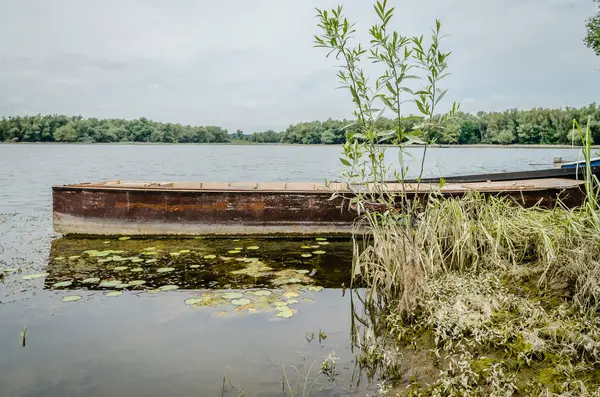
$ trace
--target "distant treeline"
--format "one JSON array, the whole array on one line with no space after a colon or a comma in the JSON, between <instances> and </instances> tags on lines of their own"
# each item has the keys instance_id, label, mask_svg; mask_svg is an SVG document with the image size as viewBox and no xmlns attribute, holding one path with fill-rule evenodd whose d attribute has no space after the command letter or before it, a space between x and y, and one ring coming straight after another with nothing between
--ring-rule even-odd
<instances>
[{"instance_id":1,"label":"distant treeline","mask_svg":"<svg viewBox=\"0 0 600 397\"><path fill-rule=\"evenodd\" d=\"M344 142L346 131L357 131L358 125L347 126L352 123L347 120L333 120L305 122L291 125L284 131L278 132L271 130L246 134L240 130L230 134L226 129L216 126L194 126L156 122L143 118L135 120L86 118L58 115L9 117L0 119L0 141L13 142L153 142L176 143L216 143L239 142L262 143L317 144L339 144ZM578 134L572 133L573 119L585 126L591 117L590 127L595 144L600 144L600 108L595 103L583 108L512 110L501 112L458 113L429 136L438 144L568 144L579 141ZM377 127L381 130L392 130L396 123L393 119L382 118L377 121ZM402 124L407 131L413 130L415 120L403 120Z\"/></svg>"}]
</instances>

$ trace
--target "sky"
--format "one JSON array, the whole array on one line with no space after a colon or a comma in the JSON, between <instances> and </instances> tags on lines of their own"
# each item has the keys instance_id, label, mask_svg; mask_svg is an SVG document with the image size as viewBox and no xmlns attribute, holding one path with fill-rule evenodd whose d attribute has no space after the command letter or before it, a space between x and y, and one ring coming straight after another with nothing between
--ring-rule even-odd
<instances>
[{"instance_id":1,"label":"sky","mask_svg":"<svg viewBox=\"0 0 600 397\"><path fill-rule=\"evenodd\" d=\"M353 108L348 92L338 89L335 60L326 58L325 50L313 47L313 37L318 31L314 8L333 8L340 2L327 0L170 0L5 0L0 3L0 116L57 113L89 117L130 119L144 117L159 121L196 125L220 125L231 131L240 129L247 133L270 129L281 130L293 123L331 118L351 118ZM440 110L448 108L453 100L459 102L462 110L470 112L500 110L514 108L581 106L600 100L600 58L583 44L585 19L593 15L597 7L592 0L388 0L397 10L390 26L403 35L428 35L437 18L441 20L443 33L448 34L441 47L453 53L449 59L450 75L442 84L449 89ZM342 1L346 15L357 24L356 40L368 46L368 28L377 20L369 0ZM368 74L376 77L378 69L367 61L363 65Z\"/></svg>"}]
</instances>

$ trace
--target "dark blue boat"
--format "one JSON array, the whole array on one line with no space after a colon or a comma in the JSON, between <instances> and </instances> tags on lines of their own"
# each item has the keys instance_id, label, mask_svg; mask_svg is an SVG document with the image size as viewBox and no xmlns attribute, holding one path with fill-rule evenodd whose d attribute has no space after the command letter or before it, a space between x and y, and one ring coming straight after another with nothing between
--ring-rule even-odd
<instances>
[{"instance_id":1,"label":"dark blue boat","mask_svg":"<svg viewBox=\"0 0 600 397\"><path fill-rule=\"evenodd\" d=\"M580 161L572 162L562 164L560 168L564 169L568 169L585 168L586 164L585 160ZM600 166L600 158L592 158L590 162L591 167L595 167Z\"/></svg>"}]
</instances>

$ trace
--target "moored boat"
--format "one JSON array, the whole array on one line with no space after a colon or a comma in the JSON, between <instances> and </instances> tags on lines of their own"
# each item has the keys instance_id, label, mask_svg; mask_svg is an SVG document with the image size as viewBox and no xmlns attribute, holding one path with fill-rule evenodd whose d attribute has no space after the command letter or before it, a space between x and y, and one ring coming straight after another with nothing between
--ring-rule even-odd
<instances>
[{"instance_id":1,"label":"moored boat","mask_svg":"<svg viewBox=\"0 0 600 397\"><path fill-rule=\"evenodd\" d=\"M73 184L53 187L53 216L55 232L68 235L127 235L131 236L166 235L192 236L203 235L310 235L315 234L346 235L352 232L356 213L342 197L332 197L332 191L349 197L362 187L338 183L329 184L273 182L269 183L141 182L107 181L106 182ZM560 198L564 205L574 207L581 204L584 197L581 180L565 178L540 178L493 181L449 182L442 185L438 182L386 183L384 188L391 193L403 192L412 197L439 194L449 197L459 197L471 191L511 197L524 206L539 205L552 208Z\"/></svg>"}]
</instances>

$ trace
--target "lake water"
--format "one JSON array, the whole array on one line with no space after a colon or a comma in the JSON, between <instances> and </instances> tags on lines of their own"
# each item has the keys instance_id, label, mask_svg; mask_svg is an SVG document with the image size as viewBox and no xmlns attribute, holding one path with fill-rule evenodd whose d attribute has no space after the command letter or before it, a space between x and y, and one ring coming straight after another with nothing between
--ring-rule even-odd
<instances>
[{"instance_id":1,"label":"lake water","mask_svg":"<svg viewBox=\"0 0 600 397\"><path fill-rule=\"evenodd\" d=\"M51 220L51 185L111 179L178 181L319 181L335 179L340 171L337 146L143 145L0 145L0 268L22 270L6 274L0 289L0 396L190 396L237 395L237 387L247 396L282 396L281 382L284 370L293 385L307 377L313 382L323 361L333 352L339 359L336 365L338 374L332 381L322 376L309 394L319 396L364 395L377 389L376 383L361 382L357 388L349 331L351 314L349 300L341 285L347 285L352 247L345 241L331 241L326 246L310 240L284 241L182 240L142 241L67 240L53 234ZM576 160L578 149L430 148L425 176L437 176L550 168L554 157ZM109 289L81 282L86 278L144 280L146 285L125 287L122 296L106 297ZM215 293L220 296L232 292L252 301L249 305L237 305L229 301L208 305L188 305L184 301ZM288 305L295 310L290 318L281 318L270 300L266 307L254 291L271 290L278 300L297 299ZM265 265L264 274L247 273L257 262ZM410 149L415 158L409 168L414 176L420 149ZM46 272L48 276L26 281L22 276ZM326 333L327 340L310 339L311 332L317 335L320 329ZM157 288L178 284L180 290L156 292ZM64 296L83 296L76 302L62 302ZM21 332L27 326L26 347L22 346ZM73 284L55 289L55 282L69 281ZM168 267L175 270L163 274L157 270ZM143 265L137 274L133 270L142 259ZM396 153L389 151L389 161L393 161ZM293 281L280 284L283 276ZM310 278L305 271L317 270ZM157 254L146 255L151 247Z\"/></svg>"}]
</instances>

